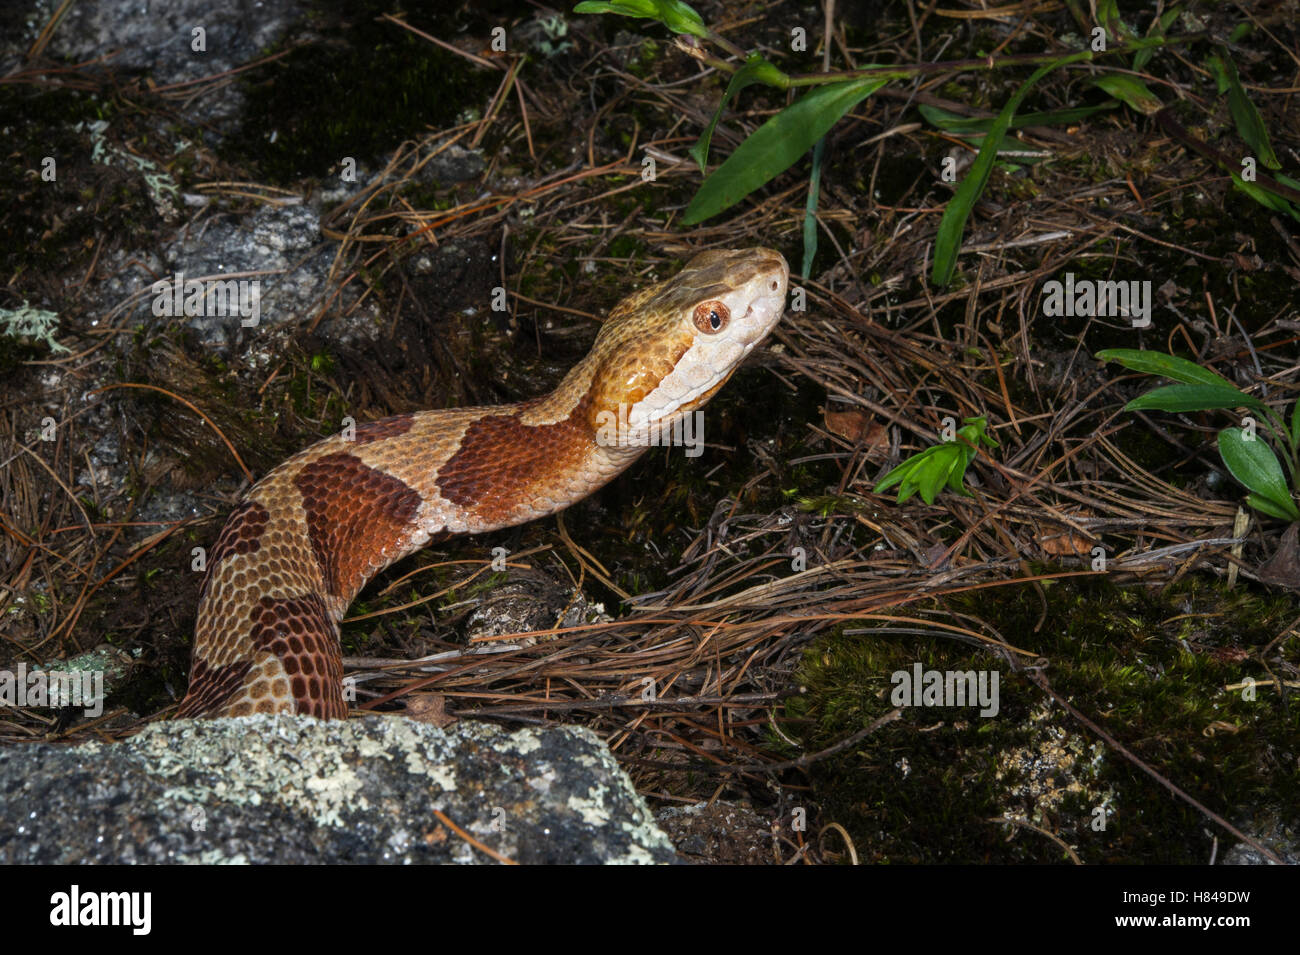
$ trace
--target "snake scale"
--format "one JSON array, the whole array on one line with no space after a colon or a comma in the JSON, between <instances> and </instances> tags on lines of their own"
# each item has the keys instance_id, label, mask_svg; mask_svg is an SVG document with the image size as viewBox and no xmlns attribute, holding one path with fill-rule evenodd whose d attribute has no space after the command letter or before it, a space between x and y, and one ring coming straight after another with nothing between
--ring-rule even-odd
<instances>
[{"instance_id":1,"label":"snake scale","mask_svg":"<svg viewBox=\"0 0 1300 955\"><path fill-rule=\"evenodd\" d=\"M272 713L306 714L322 718L346 718L339 623L357 592L377 572L435 539L514 526L558 511L590 495L628 467L644 451L653 429L669 427L707 402L783 315L789 268L780 253L761 248L698 253L675 277L634 292L611 310L588 353L550 394L515 404L409 413L370 422L320 441L282 463L252 488L232 511L209 555L200 593L189 686L176 717L212 717Z\"/></svg>"}]
</instances>

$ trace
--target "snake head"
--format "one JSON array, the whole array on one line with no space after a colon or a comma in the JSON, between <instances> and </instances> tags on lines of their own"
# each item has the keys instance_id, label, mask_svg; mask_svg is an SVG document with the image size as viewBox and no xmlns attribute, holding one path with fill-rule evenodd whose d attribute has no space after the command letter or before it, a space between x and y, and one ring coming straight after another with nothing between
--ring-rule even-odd
<instances>
[{"instance_id":1,"label":"snake head","mask_svg":"<svg viewBox=\"0 0 1300 955\"><path fill-rule=\"evenodd\" d=\"M633 294L615 307L600 332L590 354L599 363L594 373L591 412L598 427L615 414L620 428L629 431L633 440L655 428L663 429L702 406L727 380L753 348L769 334L783 315L790 268L781 254L768 248L707 251L693 257L674 277Z\"/></svg>"}]
</instances>

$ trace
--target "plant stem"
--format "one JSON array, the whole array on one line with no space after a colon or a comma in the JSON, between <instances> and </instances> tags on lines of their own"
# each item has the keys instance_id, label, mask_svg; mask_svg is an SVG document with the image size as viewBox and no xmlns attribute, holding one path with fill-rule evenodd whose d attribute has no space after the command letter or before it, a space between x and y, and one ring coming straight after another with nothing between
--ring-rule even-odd
<instances>
[{"instance_id":1,"label":"plant stem","mask_svg":"<svg viewBox=\"0 0 1300 955\"><path fill-rule=\"evenodd\" d=\"M980 69L993 70L1008 67L1052 63L1070 54L1057 53L1017 54L993 58L974 58L926 63L878 65L852 70L806 74L788 74L790 87L816 86L885 74L902 77ZM1097 57L1132 53L1145 48L1183 45L1207 38L1207 33L1199 32L1177 36L1141 38L1094 53L1089 50L1090 55L1078 60L1090 60ZM738 64L708 54L699 46L682 42L683 38L678 36L678 45L684 52L711 67L727 73L736 73L744 63ZM746 54L724 38L711 34L709 39L721 46L731 55L744 61Z\"/></svg>"},{"instance_id":2,"label":"plant stem","mask_svg":"<svg viewBox=\"0 0 1300 955\"><path fill-rule=\"evenodd\" d=\"M1010 66L1039 65L1055 62L1071 54L1056 52L1037 54L1018 54L994 58L956 60L904 65L879 65L834 73L790 74L791 86L805 86L879 75L883 73L896 73L902 75L921 75L946 72L955 72L980 68L991 70ZM1090 60L1094 58L1135 52L1144 48L1183 44L1206 38L1205 32L1171 37L1158 37L1142 38L1101 51L1088 51L1090 56L1077 58Z\"/></svg>"},{"instance_id":3,"label":"plant stem","mask_svg":"<svg viewBox=\"0 0 1300 955\"><path fill-rule=\"evenodd\" d=\"M709 30L708 39L724 49L729 54L742 60L746 59L746 53L730 41Z\"/></svg>"}]
</instances>

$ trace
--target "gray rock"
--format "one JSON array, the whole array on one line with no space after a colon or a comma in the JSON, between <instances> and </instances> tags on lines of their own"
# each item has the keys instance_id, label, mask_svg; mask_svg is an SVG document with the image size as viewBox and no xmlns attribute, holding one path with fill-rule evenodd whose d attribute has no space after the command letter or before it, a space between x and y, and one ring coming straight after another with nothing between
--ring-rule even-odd
<instances>
[{"instance_id":1,"label":"gray rock","mask_svg":"<svg viewBox=\"0 0 1300 955\"><path fill-rule=\"evenodd\" d=\"M471 150L454 143L439 151L424 168L420 177L421 181L454 182L463 182L478 178L488 165L481 150Z\"/></svg>"},{"instance_id":2,"label":"gray rock","mask_svg":"<svg viewBox=\"0 0 1300 955\"><path fill-rule=\"evenodd\" d=\"M555 627L575 627L586 623L607 622L613 619L605 612L603 604L591 604L581 592L560 585L556 578L542 571L511 568L506 573L506 579L493 585L492 591L466 602L477 604L465 623L466 639L470 644L487 638L543 631ZM509 641L518 646L532 646L553 637L529 637Z\"/></svg>"},{"instance_id":3,"label":"gray rock","mask_svg":"<svg viewBox=\"0 0 1300 955\"><path fill-rule=\"evenodd\" d=\"M659 863L675 861L675 852L603 742L587 729L572 727L508 731L493 725L464 721L445 731L400 717L375 716L331 723L303 717L271 717L158 723L118 744L89 743L73 748L42 744L0 749L0 863L490 863L495 861L438 820L436 809L480 843L519 863Z\"/></svg>"},{"instance_id":4,"label":"gray rock","mask_svg":"<svg viewBox=\"0 0 1300 955\"><path fill-rule=\"evenodd\" d=\"M106 57L111 68L145 71L160 87L215 76L252 61L280 40L290 25L301 17L305 6L298 0L237 0L219 5L202 0L101 0L95 3L72 5L60 21L47 50L48 55L79 63ZM239 83L216 83L186 107L194 121L218 122L236 115L243 104ZM55 0L35 2L24 40L29 44L60 4ZM5 43L0 50L10 53L18 44ZM197 31L202 30L202 49L198 49Z\"/></svg>"},{"instance_id":5,"label":"gray rock","mask_svg":"<svg viewBox=\"0 0 1300 955\"><path fill-rule=\"evenodd\" d=\"M1253 818L1233 820L1242 831L1274 851L1285 865L1300 865L1300 826L1296 825L1294 807L1272 806L1255 813ZM1219 865L1274 865L1274 861L1249 844L1242 842L1233 846L1225 853Z\"/></svg>"},{"instance_id":6,"label":"gray rock","mask_svg":"<svg viewBox=\"0 0 1300 955\"><path fill-rule=\"evenodd\" d=\"M163 322L183 321L196 331L202 343L226 354L244 334L254 343L263 337L263 328L304 319L330 289L327 276L334 254L321 242L317 213L302 206L263 207L251 216L199 217L182 228L166 250L167 269L161 281L168 283L162 294L169 298L178 272L185 282L201 279L220 280L226 275L240 275L258 284L257 314L249 318L251 328L240 314L230 314L207 300L199 315L167 315L156 320Z\"/></svg>"}]
</instances>

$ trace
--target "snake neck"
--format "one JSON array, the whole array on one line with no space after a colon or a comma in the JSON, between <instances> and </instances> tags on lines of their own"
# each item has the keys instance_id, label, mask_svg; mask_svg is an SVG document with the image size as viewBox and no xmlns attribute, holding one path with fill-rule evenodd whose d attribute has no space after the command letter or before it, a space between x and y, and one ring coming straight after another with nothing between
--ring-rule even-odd
<instances>
[{"instance_id":1,"label":"snake neck","mask_svg":"<svg viewBox=\"0 0 1300 955\"><path fill-rule=\"evenodd\" d=\"M645 428L635 429L629 422L629 412L634 403L625 392L601 380L602 366L600 355L594 350L569 371L553 392L513 405L510 409L524 428L537 430L531 436L545 444L550 428L562 434L565 445L582 453L575 473L601 474L607 481L624 470L646 451ZM595 489L589 486L586 491L563 502L566 507ZM544 461L538 461L541 470L546 470Z\"/></svg>"}]
</instances>

